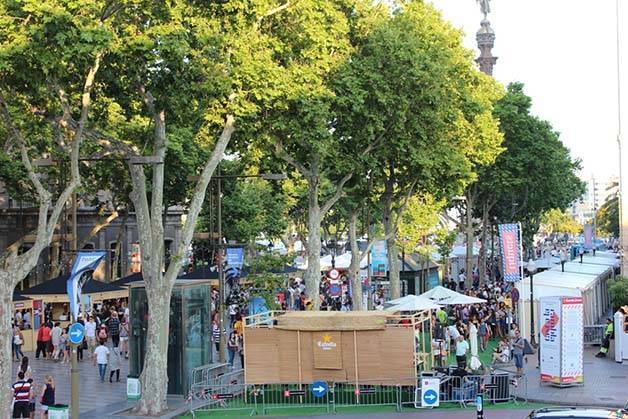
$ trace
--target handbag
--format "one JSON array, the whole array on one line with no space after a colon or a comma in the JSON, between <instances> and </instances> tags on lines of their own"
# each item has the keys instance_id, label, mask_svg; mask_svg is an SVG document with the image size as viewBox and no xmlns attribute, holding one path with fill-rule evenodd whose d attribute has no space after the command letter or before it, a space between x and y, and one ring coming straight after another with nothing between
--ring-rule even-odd
<instances>
[{"instance_id":1,"label":"handbag","mask_svg":"<svg viewBox=\"0 0 628 419\"><path fill-rule=\"evenodd\" d=\"M528 339L524 339L524 343L523 354L526 355L530 355L535 354L535 351L531 346L527 340Z\"/></svg>"}]
</instances>

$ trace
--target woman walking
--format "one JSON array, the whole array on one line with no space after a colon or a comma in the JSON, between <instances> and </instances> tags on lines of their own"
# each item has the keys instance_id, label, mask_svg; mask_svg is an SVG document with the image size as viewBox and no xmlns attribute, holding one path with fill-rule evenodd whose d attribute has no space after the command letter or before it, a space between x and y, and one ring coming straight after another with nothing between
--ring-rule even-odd
<instances>
[{"instance_id":1,"label":"woman walking","mask_svg":"<svg viewBox=\"0 0 628 419\"><path fill-rule=\"evenodd\" d=\"M24 378L25 380L32 379L32 370L29 364L29 359L27 356L23 356L21 364L19 368L19 372L21 372L24 374Z\"/></svg>"},{"instance_id":2,"label":"woman walking","mask_svg":"<svg viewBox=\"0 0 628 419\"><path fill-rule=\"evenodd\" d=\"M52 376L46 374L45 379L45 383L42 389L41 402L41 409L43 418L48 418L48 408L55 405L55 385Z\"/></svg>"},{"instance_id":3,"label":"woman walking","mask_svg":"<svg viewBox=\"0 0 628 419\"><path fill-rule=\"evenodd\" d=\"M128 316L125 315L122 322L120 326L120 356L124 355L125 359L128 359L128 351L129 351L128 347L129 333L129 323Z\"/></svg>"},{"instance_id":4,"label":"woman walking","mask_svg":"<svg viewBox=\"0 0 628 419\"><path fill-rule=\"evenodd\" d=\"M239 348L238 343L238 336L237 332L234 330L230 333L227 345L229 356L229 363L232 368L234 364L234 360L236 353L237 353Z\"/></svg>"},{"instance_id":5,"label":"woman walking","mask_svg":"<svg viewBox=\"0 0 628 419\"><path fill-rule=\"evenodd\" d=\"M60 337L60 350L63 354L63 359L62 363L69 363L71 354L70 353L69 335L68 334L69 331L68 328L64 328L61 336Z\"/></svg>"},{"instance_id":6,"label":"woman walking","mask_svg":"<svg viewBox=\"0 0 628 419\"><path fill-rule=\"evenodd\" d=\"M24 340L22 332L20 328L16 325L14 325L13 332L13 353L15 357L15 361L20 362L20 356L24 358L24 356L21 350L22 345Z\"/></svg>"}]
</instances>

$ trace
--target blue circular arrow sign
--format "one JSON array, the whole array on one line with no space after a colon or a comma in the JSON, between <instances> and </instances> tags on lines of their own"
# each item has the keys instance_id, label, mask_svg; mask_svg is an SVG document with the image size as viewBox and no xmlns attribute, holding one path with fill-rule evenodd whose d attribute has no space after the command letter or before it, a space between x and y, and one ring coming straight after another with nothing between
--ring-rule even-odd
<instances>
[{"instance_id":1,"label":"blue circular arrow sign","mask_svg":"<svg viewBox=\"0 0 628 419\"><path fill-rule=\"evenodd\" d=\"M70 326L69 331L69 338L71 343L74 344L78 345L79 344L83 341L84 337L84 326L80 323L74 323Z\"/></svg>"},{"instance_id":2,"label":"blue circular arrow sign","mask_svg":"<svg viewBox=\"0 0 628 419\"><path fill-rule=\"evenodd\" d=\"M435 404L438 399L438 396L435 390L429 389L424 393L423 398L424 402L429 405L434 404Z\"/></svg>"},{"instance_id":3,"label":"blue circular arrow sign","mask_svg":"<svg viewBox=\"0 0 628 419\"><path fill-rule=\"evenodd\" d=\"M310 388L313 395L313 396L318 398L323 397L327 394L328 390L328 384L324 381L316 381L311 384Z\"/></svg>"}]
</instances>

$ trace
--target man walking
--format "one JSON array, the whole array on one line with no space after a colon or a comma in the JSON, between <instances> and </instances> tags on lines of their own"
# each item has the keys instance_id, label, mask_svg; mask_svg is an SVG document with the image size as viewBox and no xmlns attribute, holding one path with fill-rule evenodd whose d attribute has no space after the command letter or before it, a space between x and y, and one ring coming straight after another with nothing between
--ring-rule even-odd
<instances>
[{"instance_id":1,"label":"man walking","mask_svg":"<svg viewBox=\"0 0 628 419\"><path fill-rule=\"evenodd\" d=\"M91 359L92 353L96 346L96 328L97 326L94 320L93 316L89 315L87 319L85 326L85 335L88 348L88 355Z\"/></svg>"},{"instance_id":2,"label":"man walking","mask_svg":"<svg viewBox=\"0 0 628 419\"><path fill-rule=\"evenodd\" d=\"M524 339L522 338L518 329L515 329L514 336L512 345L513 351L513 356L518 375L520 376L523 375L523 357L524 353L525 343Z\"/></svg>"},{"instance_id":3,"label":"man walking","mask_svg":"<svg viewBox=\"0 0 628 419\"><path fill-rule=\"evenodd\" d=\"M465 369L467 363L466 359L467 353L469 349L469 343L465 340L463 335L459 335L456 346L456 356L457 364L459 369Z\"/></svg>"},{"instance_id":4,"label":"man walking","mask_svg":"<svg viewBox=\"0 0 628 419\"><path fill-rule=\"evenodd\" d=\"M111 316L107 322L108 331L110 336L112 340L113 347L118 347L120 340L120 322L118 318L118 314L117 311L112 311Z\"/></svg>"},{"instance_id":5,"label":"man walking","mask_svg":"<svg viewBox=\"0 0 628 419\"><path fill-rule=\"evenodd\" d=\"M103 341L100 341L99 345L94 351L93 365L99 364L98 366L101 382L105 382L105 375L108 361L109 349L105 345Z\"/></svg>"},{"instance_id":6,"label":"man walking","mask_svg":"<svg viewBox=\"0 0 628 419\"><path fill-rule=\"evenodd\" d=\"M53 327L51 331L51 337L53 349L52 359L57 360L60 354L61 350L60 343L61 345L61 336L63 331L60 326L60 322L56 322Z\"/></svg>"},{"instance_id":7,"label":"man walking","mask_svg":"<svg viewBox=\"0 0 628 419\"><path fill-rule=\"evenodd\" d=\"M23 371L19 371L18 376L18 380L13 385L13 389L14 393L13 398L14 403L13 406L13 411L12 418L29 418L30 416L29 405L32 394L32 386L29 381L25 380L25 376Z\"/></svg>"}]
</instances>

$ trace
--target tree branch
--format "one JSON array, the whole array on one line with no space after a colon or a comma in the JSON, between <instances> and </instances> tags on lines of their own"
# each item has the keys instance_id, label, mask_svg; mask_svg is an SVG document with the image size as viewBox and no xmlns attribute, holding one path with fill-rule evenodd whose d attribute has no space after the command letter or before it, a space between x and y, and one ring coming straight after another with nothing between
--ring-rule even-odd
<instances>
[{"instance_id":1,"label":"tree branch","mask_svg":"<svg viewBox=\"0 0 628 419\"><path fill-rule=\"evenodd\" d=\"M336 190L333 196L329 199L327 201L321 208L321 216L324 216L333 206L344 194L344 187L347 182L352 178L354 173L352 172L345 175L336 185Z\"/></svg>"},{"instance_id":2,"label":"tree branch","mask_svg":"<svg viewBox=\"0 0 628 419\"><path fill-rule=\"evenodd\" d=\"M285 3L277 7L270 10L258 19L258 23L259 23L264 19L280 12L290 7L291 3L290 1L286 1Z\"/></svg>"},{"instance_id":3,"label":"tree branch","mask_svg":"<svg viewBox=\"0 0 628 419\"><path fill-rule=\"evenodd\" d=\"M275 152L277 155L279 157L295 168L300 172L302 176L308 178L312 177L312 172L306 168L303 164L299 162L291 156L285 151L283 143L280 141L275 144Z\"/></svg>"}]
</instances>

